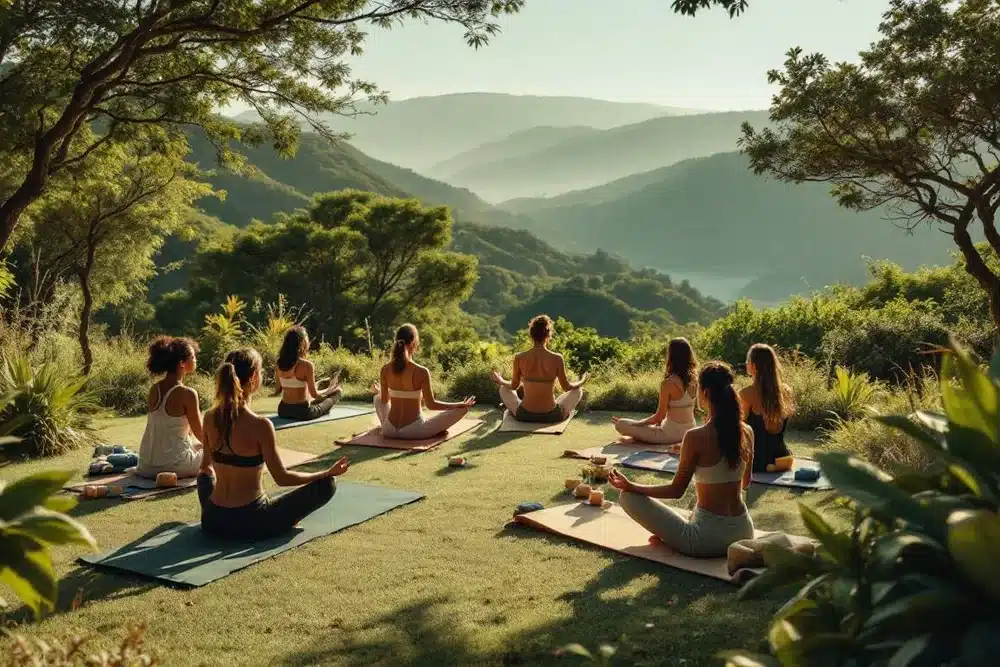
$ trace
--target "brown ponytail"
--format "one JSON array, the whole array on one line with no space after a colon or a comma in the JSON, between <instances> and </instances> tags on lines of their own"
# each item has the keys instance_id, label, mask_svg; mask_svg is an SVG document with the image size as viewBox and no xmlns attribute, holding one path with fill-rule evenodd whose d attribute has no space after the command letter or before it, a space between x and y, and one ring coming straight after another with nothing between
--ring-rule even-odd
<instances>
[{"instance_id":1,"label":"brown ponytail","mask_svg":"<svg viewBox=\"0 0 1000 667\"><path fill-rule=\"evenodd\" d=\"M418 339L417 328L413 325L408 323L400 326L396 333L391 355L392 367L393 373L400 374L406 369L406 357L405 353L406 347Z\"/></svg>"},{"instance_id":2,"label":"brown ponytail","mask_svg":"<svg viewBox=\"0 0 1000 667\"><path fill-rule=\"evenodd\" d=\"M252 379L261 371L262 361L260 355L251 348L244 348L228 353L216 373L216 389L215 404L213 408L213 421L221 436L220 443L229 444L233 426L250 399Z\"/></svg>"},{"instance_id":3,"label":"brown ponytail","mask_svg":"<svg viewBox=\"0 0 1000 667\"><path fill-rule=\"evenodd\" d=\"M743 418L741 405L733 385L735 378L729 366L722 362L713 361L704 365L699 375L699 386L706 393L712 408L712 422L716 431L719 448L731 467L736 468L741 461L742 446L745 435L742 424Z\"/></svg>"},{"instance_id":4,"label":"brown ponytail","mask_svg":"<svg viewBox=\"0 0 1000 667\"><path fill-rule=\"evenodd\" d=\"M781 367L777 354L771 346L764 344L755 344L749 349L747 359L748 363L753 365L755 371L754 376L753 387L761 402L761 407L766 424L779 424L794 412L794 399L788 393L783 380Z\"/></svg>"}]
</instances>

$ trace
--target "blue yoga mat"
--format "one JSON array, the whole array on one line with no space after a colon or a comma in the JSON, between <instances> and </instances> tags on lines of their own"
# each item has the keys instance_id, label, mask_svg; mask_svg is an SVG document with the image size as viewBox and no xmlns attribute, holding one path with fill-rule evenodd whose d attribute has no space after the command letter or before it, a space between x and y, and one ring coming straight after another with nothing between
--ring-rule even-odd
<instances>
[{"instance_id":1,"label":"blue yoga mat","mask_svg":"<svg viewBox=\"0 0 1000 667\"><path fill-rule=\"evenodd\" d=\"M303 421L287 419L274 415L269 415L268 418L273 424L276 430L280 430L323 423L370 414L374 412L373 407L364 407L341 405L336 405L326 416L311 420Z\"/></svg>"},{"instance_id":2,"label":"blue yoga mat","mask_svg":"<svg viewBox=\"0 0 1000 667\"><path fill-rule=\"evenodd\" d=\"M803 481L794 479L794 469L781 473L753 473L752 481L759 484L811 490L828 490L833 488L828 479L822 473L816 481ZM672 474L676 473L679 460L675 457L668 454L656 452L639 452L620 460L623 466L631 468ZM818 462L807 459L796 459L794 467L819 467Z\"/></svg>"},{"instance_id":3,"label":"blue yoga mat","mask_svg":"<svg viewBox=\"0 0 1000 667\"><path fill-rule=\"evenodd\" d=\"M329 503L304 519L295 530L286 535L253 543L225 541L204 534L198 523L172 525L157 533L101 555L90 555L79 558L81 562L102 568L149 577L166 583L188 587L199 587L310 541L367 521L396 508L422 499L424 494L362 484L339 483L334 497Z\"/></svg>"}]
</instances>

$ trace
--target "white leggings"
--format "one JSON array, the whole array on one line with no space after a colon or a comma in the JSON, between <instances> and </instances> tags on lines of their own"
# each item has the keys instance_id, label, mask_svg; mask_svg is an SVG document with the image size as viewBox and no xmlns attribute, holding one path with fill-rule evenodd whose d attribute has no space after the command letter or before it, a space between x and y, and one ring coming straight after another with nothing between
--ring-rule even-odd
<instances>
[{"instance_id":1,"label":"white leggings","mask_svg":"<svg viewBox=\"0 0 1000 667\"><path fill-rule=\"evenodd\" d=\"M416 420L402 427L396 427L389 419L390 404L381 402L381 396L376 396L374 400L374 407L381 426L382 435L389 438L412 440L419 440L431 438L446 431L466 416L470 410L466 407L446 410L438 413L429 419L425 419L422 413Z\"/></svg>"},{"instance_id":2,"label":"white leggings","mask_svg":"<svg viewBox=\"0 0 1000 667\"><path fill-rule=\"evenodd\" d=\"M674 444L682 442L686 433L698 425L693 421L685 424L666 420L659 425L643 425L636 420L621 418L615 425L616 431L622 435L631 437L640 442L652 444Z\"/></svg>"},{"instance_id":3,"label":"white leggings","mask_svg":"<svg viewBox=\"0 0 1000 667\"><path fill-rule=\"evenodd\" d=\"M194 443L184 450L178 453L176 460L168 464L162 465L154 465L140 460L136 470L138 476L146 478L155 478L159 472L175 472L179 478L197 477L201 467L203 446L199 443Z\"/></svg>"},{"instance_id":4,"label":"white leggings","mask_svg":"<svg viewBox=\"0 0 1000 667\"><path fill-rule=\"evenodd\" d=\"M581 400L583 395L583 388L577 388L563 393L555 402L562 410L564 418L568 418ZM517 411L521 404L521 401L516 392L516 391L505 386L500 386L499 391L501 399L511 416L516 415Z\"/></svg>"}]
</instances>

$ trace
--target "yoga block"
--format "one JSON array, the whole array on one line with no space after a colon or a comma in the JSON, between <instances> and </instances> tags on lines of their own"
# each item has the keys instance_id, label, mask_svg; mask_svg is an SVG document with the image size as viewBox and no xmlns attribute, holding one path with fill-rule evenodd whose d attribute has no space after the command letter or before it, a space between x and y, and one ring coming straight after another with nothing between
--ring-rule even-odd
<instances>
[{"instance_id":1,"label":"yoga block","mask_svg":"<svg viewBox=\"0 0 1000 667\"><path fill-rule=\"evenodd\" d=\"M138 456L133 453L113 453L107 457L107 462L116 468L122 469L137 466L138 464Z\"/></svg>"},{"instance_id":2,"label":"yoga block","mask_svg":"<svg viewBox=\"0 0 1000 667\"><path fill-rule=\"evenodd\" d=\"M114 445L112 448L112 454L122 454L127 453L127 447L120 445Z\"/></svg>"},{"instance_id":3,"label":"yoga block","mask_svg":"<svg viewBox=\"0 0 1000 667\"><path fill-rule=\"evenodd\" d=\"M803 467L796 470L794 474L794 479L797 481L817 481L820 477L821 472L818 468L808 467Z\"/></svg>"},{"instance_id":4,"label":"yoga block","mask_svg":"<svg viewBox=\"0 0 1000 667\"><path fill-rule=\"evenodd\" d=\"M99 445L94 448L93 458L105 456L114 453L114 447L110 445Z\"/></svg>"}]
</instances>

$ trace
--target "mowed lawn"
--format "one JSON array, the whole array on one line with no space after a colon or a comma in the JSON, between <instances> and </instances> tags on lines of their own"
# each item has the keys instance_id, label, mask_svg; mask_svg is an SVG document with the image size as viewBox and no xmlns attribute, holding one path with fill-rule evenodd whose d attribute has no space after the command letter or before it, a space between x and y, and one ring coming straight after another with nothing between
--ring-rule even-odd
<instances>
[{"instance_id":1,"label":"mowed lawn","mask_svg":"<svg viewBox=\"0 0 1000 667\"><path fill-rule=\"evenodd\" d=\"M94 635L93 648L117 643L130 621L148 622L147 642L167 665L278 665L399 666L576 664L580 658L553 656L554 649L574 641L595 649L603 641L619 647L616 665L717 665L716 651L728 648L761 648L768 620L782 600L740 602L733 586L508 524L518 502L539 501L548 506L571 501L563 492L563 479L578 474L582 461L560 458L564 449L597 446L614 440L609 413L579 414L562 436L493 433L501 413L481 410L486 426L428 453L413 454L365 448L335 448L334 439L364 430L373 424L373 415L278 432L280 445L298 450L350 457L354 465L343 479L423 492L426 499L334 535L324 537L198 589L180 590L136 578L93 571L74 564L80 548L62 549L54 554L61 579L59 610L27 632L57 638L76 632ZM126 544L169 522L198 520L198 505L193 489L143 501L83 500L73 513L89 527L103 551ZM832 512L831 494L799 494L771 487L752 487L749 499L757 527L802 533L797 501ZM61 458L0 468L0 476L9 480L43 468L71 468L83 472L91 452L79 451ZM109 442L138 447L145 418L111 420L102 432ZM814 452L815 438L801 434L792 437L798 454ZM466 454L468 468L448 469L447 455ZM259 413L274 410L273 398L256 402ZM693 505L693 487L679 505ZM658 476L627 473L647 483Z\"/></svg>"}]
</instances>

